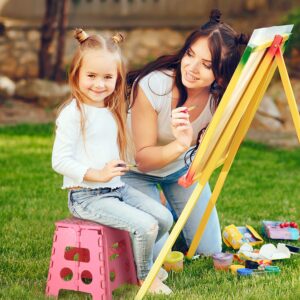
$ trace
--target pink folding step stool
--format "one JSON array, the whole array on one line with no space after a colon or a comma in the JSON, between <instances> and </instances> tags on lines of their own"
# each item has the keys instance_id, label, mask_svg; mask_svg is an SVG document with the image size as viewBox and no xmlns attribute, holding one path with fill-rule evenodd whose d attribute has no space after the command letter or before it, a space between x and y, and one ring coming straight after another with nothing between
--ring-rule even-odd
<instances>
[{"instance_id":1,"label":"pink folding step stool","mask_svg":"<svg viewBox=\"0 0 300 300\"><path fill-rule=\"evenodd\" d=\"M130 238L128 232L112 228L93 222L74 218L55 222L56 228L54 235L52 251L46 289L46 295L58 297L60 289L79 291L92 294L94 300L112 300L112 291L124 283L136 284L137 280Z\"/></svg>"}]
</instances>

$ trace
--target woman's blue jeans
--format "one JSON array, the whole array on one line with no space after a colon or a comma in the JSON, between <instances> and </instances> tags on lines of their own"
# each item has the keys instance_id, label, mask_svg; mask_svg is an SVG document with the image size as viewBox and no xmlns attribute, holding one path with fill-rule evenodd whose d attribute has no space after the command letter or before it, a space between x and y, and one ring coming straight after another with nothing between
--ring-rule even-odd
<instances>
[{"instance_id":1,"label":"woman's blue jeans","mask_svg":"<svg viewBox=\"0 0 300 300\"><path fill-rule=\"evenodd\" d=\"M180 187L177 182L179 178L187 172L187 166L178 171L165 177L159 177L131 171L122 176L122 181L149 196L159 202L160 202L160 194L157 185L160 185L167 200L172 209L179 217L195 187L195 184L187 188ZM222 251L222 244L220 226L216 208L214 208L207 224L203 235L196 252L198 254L210 255L214 253ZM204 188L199 199L188 220L183 230L183 234L187 244L187 246L190 246L211 195L212 194L208 183ZM161 238L154 248L154 258L156 258L169 235L167 234Z\"/></svg>"},{"instance_id":2,"label":"woman's blue jeans","mask_svg":"<svg viewBox=\"0 0 300 300\"><path fill-rule=\"evenodd\" d=\"M153 263L153 249L155 242L159 240L171 227L173 223L173 219L172 215L167 208L139 191L127 185L109 192L104 191L108 189L85 189L69 191L69 208L72 214L76 217L93 221L115 228L128 231L131 237L138 278L141 280L145 279Z\"/></svg>"}]
</instances>

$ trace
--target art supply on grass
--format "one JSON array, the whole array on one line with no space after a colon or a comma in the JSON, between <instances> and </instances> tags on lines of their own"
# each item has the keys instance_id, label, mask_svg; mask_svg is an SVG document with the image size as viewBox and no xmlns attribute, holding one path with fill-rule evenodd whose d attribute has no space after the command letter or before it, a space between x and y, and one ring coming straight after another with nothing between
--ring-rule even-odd
<instances>
[{"instance_id":1,"label":"art supply on grass","mask_svg":"<svg viewBox=\"0 0 300 300\"><path fill-rule=\"evenodd\" d=\"M292 222L272 221L262 221L262 228L263 232L268 238L273 239L297 240L299 239L300 235L298 225L296 222Z\"/></svg>"},{"instance_id":2,"label":"art supply on grass","mask_svg":"<svg viewBox=\"0 0 300 300\"><path fill-rule=\"evenodd\" d=\"M237 270L237 275L242 276L251 276L253 272L251 269L245 268L241 268Z\"/></svg>"},{"instance_id":3,"label":"art supply on grass","mask_svg":"<svg viewBox=\"0 0 300 300\"><path fill-rule=\"evenodd\" d=\"M280 268L277 266L267 266L263 269L267 272L272 273L276 273L276 274L280 272Z\"/></svg>"},{"instance_id":4,"label":"art supply on grass","mask_svg":"<svg viewBox=\"0 0 300 300\"><path fill-rule=\"evenodd\" d=\"M258 276L263 275L276 274L280 273L280 268L277 266L266 266L265 269L259 270L255 270L247 268L242 268L237 270L237 274L240 276Z\"/></svg>"},{"instance_id":5,"label":"art supply on grass","mask_svg":"<svg viewBox=\"0 0 300 300\"><path fill-rule=\"evenodd\" d=\"M289 249L292 254L300 254L300 247L299 247L292 245L285 244L285 246Z\"/></svg>"},{"instance_id":6,"label":"art supply on grass","mask_svg":"<svg viewBox=\"0 0 300 300\"><path fill-rule=\"evenodd\" d=\"M176 251L171 251L166 257L164 263L164 269L169 272L170 271L172 271L179 272L183 270L183 264L184 256L182 252Z\"/></svg>"},{"instance_id":7,"label":"art supply on grass","mask_svg":"<svg viewBox=\"0 0 300 300\"><path fill-rule=\"evenodd\" d=\"M258 269L259 265L259 263L255 261L250 260L246 260L245 263L245 267L249 269Z\"/></svg>"},{"instance_id":8,"label":"art supply on grass","mask_svg":"<svg viewBox=\"0 0 300 300\"><path fill-rule=\"evenodd\" d=\"M243 265L231 265L229 268L231 272L231 273L236 275L237 274L237 270L240 269L245 268L245 266Z\"/></svg>"},{"instance_id":9,"label":"art supply on grass","mask_svg":"<svg viewBox=\"0 0 300 300\"><path fill-rule=\"evenodd\" d=\"M224 253L220 252L222 253L216 253L212 256L213 260L214 268L217 270L228 270L231 264L232 264L233 258L233 254L231 253Z\"/></svg>"},{"instance_id":10,"label":"art supply on grass","mask_svg":"<svg viewBox=\"0 0 300 300\"><path fill-rule=\"evenodd\" d=\"M237 250L238 249L245 243L247 243L252 246L262 244L263 242L263 238L257 233L253 227L249 225L243 226L236 226L233 224L230 225L225 227L222 234L223 240L224 242L227 246Z\"/></svg>"}]
</instances>

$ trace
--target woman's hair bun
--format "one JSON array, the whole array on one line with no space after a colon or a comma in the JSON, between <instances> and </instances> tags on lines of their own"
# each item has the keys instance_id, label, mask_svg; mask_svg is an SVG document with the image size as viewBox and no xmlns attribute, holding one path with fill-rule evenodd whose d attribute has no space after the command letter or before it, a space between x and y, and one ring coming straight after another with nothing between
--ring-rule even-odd
<instances>
[{"instance_id":1,"label":"woman's hair bun","mask_svg":"<svg viewBox=\"0 0 300 300\"><path fill-rule=\"evenodd\" d=\"M241 33L242 34L238 34L235 38L236 44L239 45L246 45L248 43L249 39L248 35Z\"/></svg>"},{"instance_id":2,"label":"woman's hair bun","mask_svg":"<svg viewBox=\"0 0 300 300\"><path fill-rule=\"evenodd\" d=\"M76 28L74 32L74 38L78 40L79 43L83 43L89 36L84 30L80 28Z\"/></svg>"},{"instance_id":3,"label":"woman's hair bun","mask_svg":"<svg viewBox=\"0 0 300 300\"><path fill-rule=\"evenodd\" d=\"M125 40L125 36L123 34L119 33L116 34L111 38L114 43L118 44L124 41Z\"/></svg>"},{"instance_id":4,"label":"woman's hair bun","mask_svg":"<svg viewBox=\"0 0 300 300\"><path fill-rule=\"evenodd\" d=\"M221 18L221 14L222 15L220 11L217 9L213 9L212 11L211 9L210 18L209 16L210 22L212 22L219 23Z\"/></svg>"}]
</instances>

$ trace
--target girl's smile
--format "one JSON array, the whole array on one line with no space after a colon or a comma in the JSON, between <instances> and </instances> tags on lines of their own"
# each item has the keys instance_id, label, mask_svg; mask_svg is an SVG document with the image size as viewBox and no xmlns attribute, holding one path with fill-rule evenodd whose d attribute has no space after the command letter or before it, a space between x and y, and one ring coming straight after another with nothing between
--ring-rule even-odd
<instances>
[{"instance_id":1,"label":"girl's smile","mask_svg":"<svg viewBox=\"0 0 300 300\"><path fill-rule=\"evenodd\" d=\"M108 97L114 92L118 75L117 66L115 58L112 54L104 50L97 50L90 50L86 52L82 60L82 63L79 74L79 88L82 93L86 96L85 102L90 105L98 107L104 107L104 100Z\"/></svg>"}]
</instances>

